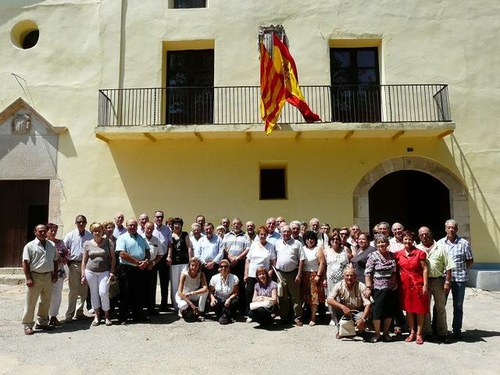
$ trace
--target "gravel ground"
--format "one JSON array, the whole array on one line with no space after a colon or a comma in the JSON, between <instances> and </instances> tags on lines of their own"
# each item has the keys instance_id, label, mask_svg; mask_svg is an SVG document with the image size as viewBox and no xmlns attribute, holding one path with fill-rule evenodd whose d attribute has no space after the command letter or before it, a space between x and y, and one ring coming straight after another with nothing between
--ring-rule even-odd
<instances>
[{"instance_id":1,"label":"gravel ground","mask_svg":"<svg viewBox=\"0 0 500 375\"><path fill-rule=\"evenodd\" d=\"M190 374L230 372L236 374L250 374L260 371L270 374L329 374L336 372L358 374L423 374L430 373L477 374L497 374L500 361L500 293L468 289L466 296L463 341L446 345L427 342L422 346L402 341L372 344L357 340L335 338L336 328L325 325L279 328L272 330L259 329L255 323L238 322L224 327L209 319L202 323L189 323L178 321L172 313L162 314L146 324L138 324L90 327L91 319L70 323L52 331L36 333L32 336L25 336L20 322L24 303L25 287L0 285L0 374L117 374L154 374L162 372ZM66 288L61 311L66 307Z\"/></svg>"}]
</instances>

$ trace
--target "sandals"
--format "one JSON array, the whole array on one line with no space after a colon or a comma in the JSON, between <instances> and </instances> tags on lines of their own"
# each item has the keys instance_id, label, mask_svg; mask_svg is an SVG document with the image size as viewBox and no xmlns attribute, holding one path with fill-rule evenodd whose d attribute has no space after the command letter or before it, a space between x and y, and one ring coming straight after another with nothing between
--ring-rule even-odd
<instances>
[{"instance_id":1,"label":"sandals","mask_svg":"<svg viewBox=\"0 0 500 375\"><path fill-rule=\"evenodd\" d=\"M422 335L417 335L416 338L416 344L421 345L425 342L424 341Z\"/></svg>"},{"instance_id":2,"label":"sandals","mask_svg":"<svg viewBox=\"0 0 500 375\"><path fill-rule=\"evenodd\" d=\"M92 323L90 324L93 326L98 326L100 325L100 321L98 319L94 319Z\"/></svg>"},{"instance_id":3,"label":"sandals","mask_svg":"<svg viewBox=\"0 0 500 375\"><path fill-rule=\"evenodd\" d=\"M409 342L415 341L416 337L415 333L410 333L410 334L405 340L405 342L411 343Z\"/></svg>"},{"instance_id":4,"label":"sandals","mask_svg":"<svg viewBox=\"0 0 500 375\"><path fill-rule=\"evenodd\" d=\"M30 327L25 327L24 331L25 335L32 335L34 334L34 330Z\"/></svg>"},{"instance_id":5,"label":"sandals","mask_svg":"<svg viewBox=\"0 0 500 375\"><path fill-rule=\"evenodd\" d=\"M105 321L105 325L107 326L111 326L113 324L111 320L107 319Z\"/></svg>"},{"instance_id":6,"label":"sandals","mask_svg":"<svg viewBox=\"0 0 500 375\"><path fill-rule=\"evenodd\" d=\"M315 322L311 320L309 323L309 327L310 326L312 327L316 325L316 322Z\"/></svg>"}]
</instances>

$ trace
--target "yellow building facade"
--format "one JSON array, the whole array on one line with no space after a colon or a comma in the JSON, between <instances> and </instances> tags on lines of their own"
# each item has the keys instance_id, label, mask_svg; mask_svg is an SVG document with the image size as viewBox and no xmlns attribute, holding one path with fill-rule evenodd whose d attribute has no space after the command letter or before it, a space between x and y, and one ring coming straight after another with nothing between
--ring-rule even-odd
<instances>
[{"instance_id":1,"label":"yellow building facade","mask_svg":"<svg viewBox=\"0 0 500 375\"><path fill-rule=\"evenodd\" d=\"M289 220L308 220L313 216L335 227L357 223L366 231L379 220L400 221L411 230L426 224L441 236L446 218L455 218L459 223L459 234L471 240L476 263L500 264L499 225L500 195L496 176L500 139L495 120L500 117L498 64L500 4L495 0L480 4L458 1L316 1L311 4L301 1L77 0L16 1L0 1L0 182L3 216L21 206L16 225L5 219L1 223L3 234L16 233L18 247L30 231L25 229L47 210L48 219L61 225L61 235L72 229L75 215L83 212L90 221L106 221L122 210L127 218L162 208L168 216L181 216L187 224L202 212L209 221L218 222L223 215L263 223L267 217L280 215ZM272 25L283 25L306 99L323 121L306 125L287 103L279 128L267 137L258 116L259 32ZM48 181L38 199L18 193L34 189L31 183L38 180ZM17 261L4 256L3 265ZM367 111L355 112L369 102Z\"/></svg>"}]
</instances>

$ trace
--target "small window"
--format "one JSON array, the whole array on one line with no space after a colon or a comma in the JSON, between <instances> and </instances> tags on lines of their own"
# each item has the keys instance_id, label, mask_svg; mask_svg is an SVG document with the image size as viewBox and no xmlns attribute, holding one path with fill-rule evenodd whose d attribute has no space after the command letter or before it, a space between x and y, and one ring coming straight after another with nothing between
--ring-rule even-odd
<instances>
[{"instance_id":1,"label":"small window","mask_svg":"<svg viewBox=\"0 0 500 375\"><path fill-rule=\"evenodd\" d=\"M172 8L176 9L195 8L205 8L206 6L206 0L173 0Z\"/></svg>"},{"instance_id":2,"label":"small window","mask_svg":"<svg viewBox=\"0 0 500 375\"><path fill-rule=\"evenodd\" d=\"M286 172L285 168L261 168L260 173L260 200L281 199L286 199Z\"/></svg>"},{"instance_id":3,"label":"small window","mask_svg":"<svg viewBox=\"0 0 500 375\"><path fill-rule=\"evenodd\" d=\"M37 45L39 38L39 32L38 25L34 21L28 20L24 20L19 22L12 28L11 33L11 41L13 44L15 46L22 49L28 49L32 48Z\"/></svg>"}]
</instances>

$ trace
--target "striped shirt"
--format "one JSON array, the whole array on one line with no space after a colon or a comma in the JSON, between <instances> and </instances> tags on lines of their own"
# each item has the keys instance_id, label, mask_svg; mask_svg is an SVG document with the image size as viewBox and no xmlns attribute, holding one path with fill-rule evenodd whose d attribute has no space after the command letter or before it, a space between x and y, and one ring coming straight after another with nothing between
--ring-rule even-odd
<instances>
[{"instance_id":1,"label":"striped shirt","mask_svg":"<svg viewBox=\"0 0 500 375\"><path fill-rule=\"evenodd\" d=\"M451 258L455 264L455 268L452 271L452 281L459 282L468 282L468 277L466 261L473 260L473 257L471 248L470 243L466 240L458 236L457 235L454 241L450 241L445 237L439 240L438 244L444 247L448 254Z\"/></svg>"}]
</instances>

